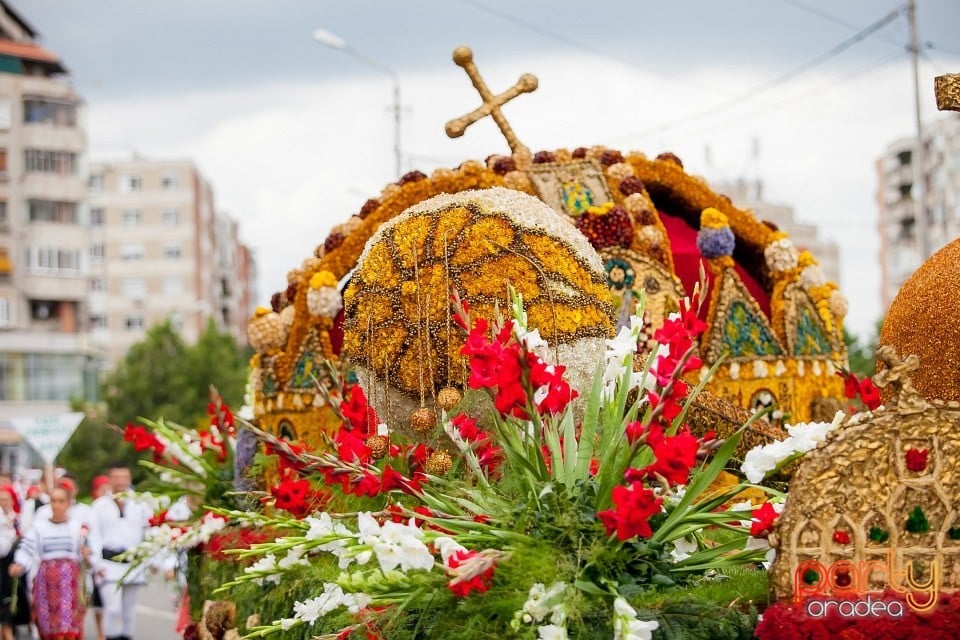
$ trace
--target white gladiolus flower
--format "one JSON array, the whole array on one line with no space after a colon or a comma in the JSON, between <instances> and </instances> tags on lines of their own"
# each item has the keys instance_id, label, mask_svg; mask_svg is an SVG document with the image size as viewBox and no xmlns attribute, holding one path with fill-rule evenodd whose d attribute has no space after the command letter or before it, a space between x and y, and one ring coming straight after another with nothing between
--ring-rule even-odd
<instances>
[{"instance_id":1,"label":"white gladiolus flower","mask_svg":"<svg viewBox=\"0 0 960 640\"><path fill-rule=\"evenodd\" d=\"M614 604L614 640L651 640L653 631L659 627L658 621L641 621L636 618L636 611L622 597L618 597Z\"/></svg>"},{"instance_id":2,"label":"white gladiolus flower","mask_svg":"<svg viewBox=\"0 0 960 640\"><path fill-rule=\"evenodd\" d=\"M303 557L307 549L302 545L298 545L288 550L287 555L277 563L278 569L286 570L296 566L308 566L309 562Z\"/></svg>"},{"instance_id":3,"label":"white gladiolus flower","mask_svg":"<svg viewBox=\"0 0 960 640\"><path fill-rule=\"evenodd\" d=\"M567 631L565 627L559 625L551 624L538 627L538 640L568 640Z\"/></svg>"},{"instance_id":4,"label":"white gladiolus flower","mask_svg":"<svg viewBox=\"0 0 960 640\"><path fill-rule=\"evenodd\" d=\"M297 624L298 624L299 620L295 618L286 618L280 620L280 626L283 631L288 630L292 628Z\"/></svg>"},{"instance_id":5,"label":"white gladiolus flower","mask_svg":"<svg viewBox=\"0 0 960 640\"><path fill-rule=\"evenodd\" d=\"M688 558L698 550L698 544L695 538L688 536L690 537L679 538L673 542L673 548L670 553L671 557L674 562L679 562Z\"/></svg>"},{"instance_id":6,"label":"white gladiolus flower","mask_svg":"<svg viewBox=\"0 0 960 640\"><path fill-rule=\"evenodd\" d=\"M786 439L755 447L746 453L741 469L751 483L757 483L763 480L767 474L777 468L779 464L796 453L805 453L815 448L826 439L829 432L838 427L845 415L838 411L831 423L802 423L795 425L787 425L786 429L789 435Z\"/></svg>"},{"instance_id":7,"label":"white gladiolus flower","mask_svg":"<svg viewBox=\"0 0 960 640\"><path fill-rule=\"evenodd\" d=\"M436 549L440 552L443 563L447 564L450 557L459 552L465 552L468 550L451 538L447 537L439 537L434 540L433 543Z\"/></svg>"}]
</instances>

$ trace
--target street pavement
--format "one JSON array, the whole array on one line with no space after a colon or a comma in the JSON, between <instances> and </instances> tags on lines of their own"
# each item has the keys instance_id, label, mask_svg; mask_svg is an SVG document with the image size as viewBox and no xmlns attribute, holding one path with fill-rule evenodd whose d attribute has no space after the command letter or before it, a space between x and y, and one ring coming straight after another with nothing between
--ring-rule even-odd
<instances>
[{"instance_id":1,"label":"street pavement","mask_svg":"<svg viewBox=\"0 0 960 640\"><path fill-rule=\"evenodd\" d=\"M175 594L171 586L156 576L150 583L141 589L136 609L136 633L133 640L176 640L175 624L177 619L175 605ZM84 636L86 640L97 640L97 636L93 613L88 611Z\"/></svg>"}]
</instances>

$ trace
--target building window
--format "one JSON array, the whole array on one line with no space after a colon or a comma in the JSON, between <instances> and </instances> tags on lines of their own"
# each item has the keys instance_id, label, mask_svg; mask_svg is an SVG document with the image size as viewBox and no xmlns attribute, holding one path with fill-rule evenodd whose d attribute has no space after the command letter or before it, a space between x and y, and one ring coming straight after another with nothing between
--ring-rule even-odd
<instances>
[{"instance_id":1,"label":"building window","mask_svg":"<svg viewBox=\"0 0 960 640\"><path fill-rule=\"evenodd\" d=\"M143 259L145 255L145 247L141 244L126 244L121 246L121 259L127 261L138 261Z\"/></svg>"},{"instance_id":2,"label":"building window","mask_svg":"<svg viewBox=\"0 0 960 640\"><path fill-rule=\"evenodd\" d=\"M168 190L176 190L179 186L179 181L177 176L173 174L165 174L161 180L161 185L163 189Z\"/></svg>"},{"instance_id":3,"label":"building window","mask_svg":"<svg viewBox=\"0 0 960 640\"><path fill-rule=\"evenodd\" d=\"M91 315L89 319L90 330L102 330L107 329L107 320L106 316L101 314Z\"/></svg>"},{"instance_id":4,"label":"building window","mask_svg":"<svg viewBox=\"0 0 960 640\"><path fill-rule=\"evenodd\" d=\"M123 225L128 227L139 226L142 222L142 212L137 209L129 209L122 212L122 219Z\"/></svg>"},{"instance_id":5,"label":"building window","mask_svg":"<svg viewBox=\"0 0 960 640\"><path fill-rule=\"evenodd\" d=\"M82 396L84 389L84 361L83 356L50 354L26 354L24 358L25 392L25 401L66 401L73 397Z\"/></svg>"},{"instance_id":6,"label":"building window","mask_svg":"<svg viewBox=\"0 0 960 640\"><path fill-rule=\"evenodd\" d=\"M24 102L24 123L48 123L61 126L76 126L76 105L69 103L52 101L40 98L26 98Z\"/></svg>"},{"instance_id":7,"label":"building window","mask_svg":"<svg viewBox=\"0 0 960 640\"><path fill-rule=\"evenodd\" d=\"M5 227L8 225L7 210L7 202L4 200L0 200L0 227Z\"/></svg>"},{"instance_id":8,"label":"building window","mask_svg":"<svg viewBox=\"0 0 960 640\"><path fill-rule=\"evenodd\" d=\"M175 226L179 224L179 211L175 209L167 209L162 212L162 220L164 226Z\"/></svg>"},{"instance_id":9,"label":"building window","mask_svg":"<svg viewBox=\"0 0 960 640\"><path fill-rule=\"evenodd\" d=\"M144 319L142 315L131 315L125 317L125 328L128 330L141 330L145 328L145 323Z\"/></svg>"},{"instance_id":10,"label":"building window","mask_svg":"<svg viewBox=\"0 0 960 640\"><path fill-rule=\"evenodd\" d=\"M0 149L0 174L6 174L7 170L7 151L4 147L4 149Z\"/></svg>"},{"instance_id":11,"label":"building window","mask_svg":"<svg viewBox=\"0 0 960 640\"><path fill-rule=\"evenodd\" d=\"M100 207L90 208L90 226L104 226L106 219L106 213L104 208Z\"/></svg>"},{"instance_id":12,"label":"building window","mask_svg":"<svg viewBox=\"0 0 960 640\"><path fill-rule=\"evenodd\" d=\"M90 246L89 257L90 255L90 263L95 264L102 263L105 257L105 247L104 243L95 243Z\"/></svg>"},{"instance_id":13,"label":"building window","mask_svg":"<svg viewBox=\"0 0 960 640\"><path fill-rule=\"evenodd\" d=\"M163 251L163 255L165 259L179 259L181 256L181 248L179 244L171 244L169 245L165 245Z\"/></svg>"},{"instance_id":14,"label":"building window","mask_svg":"<svg viewBox=\"0 0 960 640\"><path fill-rule=\"evenodd\" d=\"M129 277L122 280L122 291L124 296L133 300L141 300L146 297L147 287L144 278L138 277Z\"/></svg>"},{"instance_id":15,"label":"building window","mask_svg":"<svg viewBox=\"0 0 960 640\"><path fill-rule=\"evenodd\" d=\"M103 190L104 180L104 176L101 174L91 174L88 179L88 188L89 192L94 194L99 193Z\"/></svg>"},{"instance_id":16,"label":"building window","mask_svg":"<svg viewBox=\"0 0 960 640\"><path fill-rule=\"evenodd\" d=\"M168 296L181 296L184 292L184 285L183 278L176 276L169 276L164 279L164 294Z\"/></svg>"},{"instance_id":17,"label":"building window","mask_svg":"<svg viewBox=\"0 0 960 640\"><path fill-rule=\"evenodd\" d=\"M81 268L80 251L76 250L45 247L28 247L26 251L26 262L30 271L44 273L58 273L66 275L80 274Z\"/></svg>"},{"instance_id":18,"label":"building window","mask_svg":"<svg viewBox=\"0 0 960 640\"><path fill-rule=\"evenodd\" d=\"M30 172L53 173L63 175L74 175L76 171L76 154L71 152L30 149L26 149L25 154L25 171Z\"/></svg>"},{"instance_id":19,"label":"building window","mask_svg":"<svg viewBox=\"0 0 960 640\"><path fill-rule=\"evenodd\" d=\"M64 224L76 224L78 221L78 204L74 202L69 202L42 200L29 200L27 204L29 222L46 222Z\"/></svg>"},{"instance_id":20,"label":"building window","mask_svg":"<svg viewBox=\"0 0 960 640\"><path fill-rule=\"evenodd\" d=\"M5 298L0 298L0 327L9 327L12 323L11 304L9 300Z\"/></svg>"},{"instance_id":21,"label":"building window","mask_svg":"<svg viewBox=\"0 0 960 640\"><path fill-rule=\"evenodd\" d=\"M137 192L142 190L142 179L140 176L132 175L122 175L120 183L120 188L122 192Z\"/></svg>"},{"instance_id":22,"label":"building window","mask_svg":"<svg viewBox=\"0 0 960 640\"><path fill-rule=\"evenodd\" d=\"M97 277L90 280L90 288L91 292L102 292L106 290L106 286L105 279Z\"/></svg>"}]
</instances>

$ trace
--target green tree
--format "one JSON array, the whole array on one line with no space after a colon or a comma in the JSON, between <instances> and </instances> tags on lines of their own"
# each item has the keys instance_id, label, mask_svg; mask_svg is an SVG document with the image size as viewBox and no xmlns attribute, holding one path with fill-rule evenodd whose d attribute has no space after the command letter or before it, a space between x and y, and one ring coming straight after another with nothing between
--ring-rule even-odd
<instances>
[{"instance_id":1,"label":"green tree","mask_svg":"<svg viewBox=\"0 0 960 640\"><path fill-rule=\"evenodd\" d=\"M206 420L210 385L215 386L226 403L236 409L242 404L247 374L247 354L230 335L219 331L211 320L195 346L186 345L169 321L156 325L149 330L145 339L131 347L126 356L105 380L104 391L108 420L123 425L140 417L155 419L160 417L189 427Z\"/></svg>"},{"instance_id":2,"label":"green tree","mask_svg":"<svg viewBox=\"0 0 960 640\"><path fill-rule=\"evenodd\" d=\"M876 352L880 333L885 319L881 318L874 326L874 331L864 339L844 328L843 333L848 352L850 371L862 378L873 376L876 372Z\"/></svg>"},{"instance_id":3,"label":"green tree","mask_svg":"<svg viewBox=\"0 0 960 640\"><path fill-rule=\"evenodd\" d=\"M168 320L149 328L145 339L131 346L126 356L104 380L104 398L106 403L108 420L122 426L141 417L155 418L160 417L183 424L189 424L197 414L196 397L192 393L187 346Z\"/></svg>"},{"instance_id":4,"label":"green tree","mask_svg":"<svg viewBox=\"0 0 960 640\"><path fill-rule=\"evenodd\" d=\"M82 411L86 416L59 454L54 462L76 476L81 497L90 496L93 477L103 472L112 461L125 461L133 471L135 481L139 481L143 474L136 462L138 458L132 447L124 441L122 435L108 425L104 405L85 404L81 401L74 401L71 407L71 411Z\"/></svg>"}]
</instances>

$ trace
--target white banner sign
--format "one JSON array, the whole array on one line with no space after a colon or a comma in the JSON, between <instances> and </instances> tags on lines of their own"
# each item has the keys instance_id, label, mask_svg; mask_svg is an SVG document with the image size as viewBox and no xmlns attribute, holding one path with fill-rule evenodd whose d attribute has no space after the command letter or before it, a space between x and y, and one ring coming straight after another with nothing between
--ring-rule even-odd
<instances>
[{"instance_id":1,"label":"white banner sign","mask_svg":"<svg viewBox=\"0 0 960 640\"><path fill-rule=\"evenodd\" d=\"M84 412L74 412L56 415L19 418L12 418L11 422L14 427L43 459L47 464L51 464L84 418Z\"/></svg>"}]
</instances>

